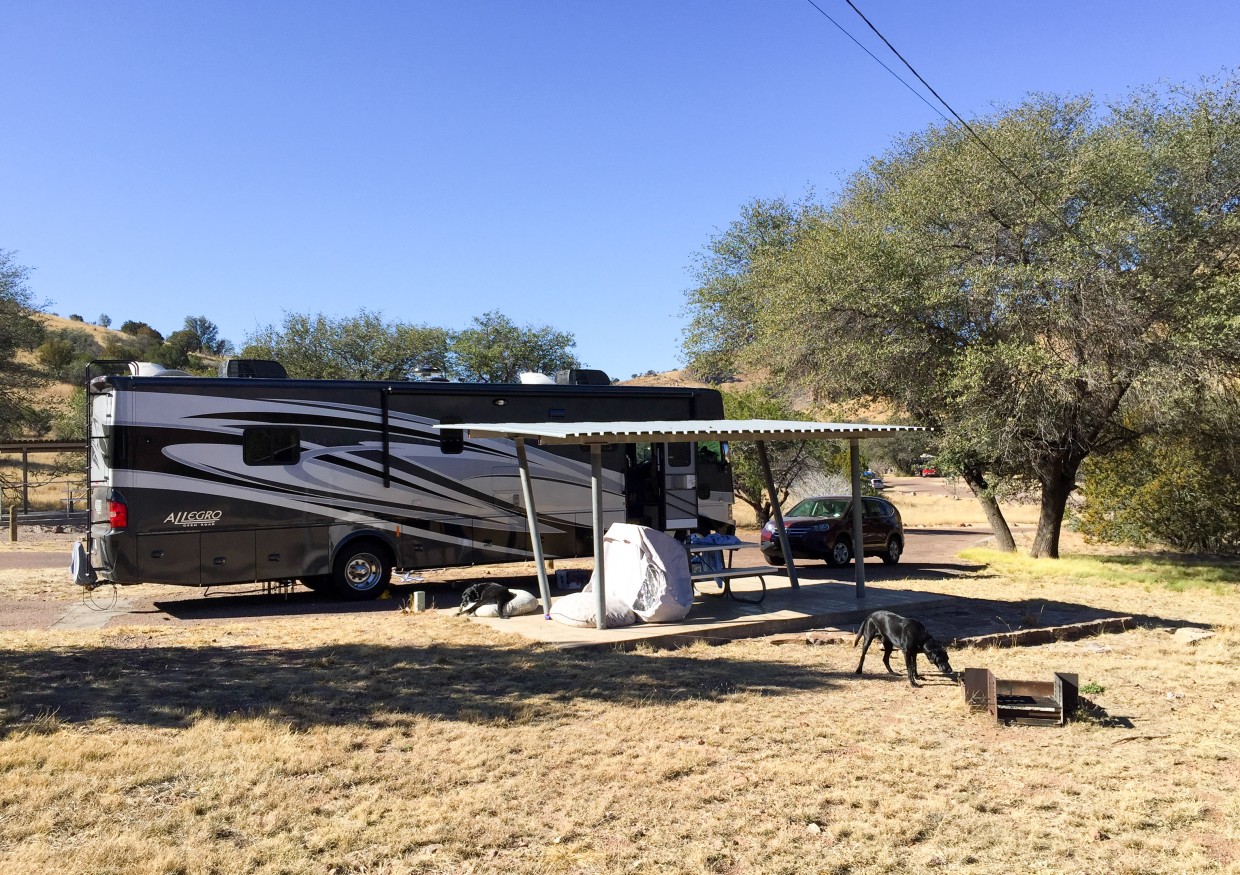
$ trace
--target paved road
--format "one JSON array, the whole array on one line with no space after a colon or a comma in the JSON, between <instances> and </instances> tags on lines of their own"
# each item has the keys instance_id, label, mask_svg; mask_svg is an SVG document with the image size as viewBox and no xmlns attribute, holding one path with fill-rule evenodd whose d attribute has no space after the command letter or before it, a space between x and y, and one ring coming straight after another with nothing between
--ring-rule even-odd
<instances>
[{"instance_id":1,"label":"paved road","mask_svg":"<svg viewBox=\"0 0 1240 875\"><path fill-rule=\"evenodd\" d=\"M68 547L62 552L0 552L0 570L25 569L68 568L70 553Z\"/></svg>"}]
</instances>

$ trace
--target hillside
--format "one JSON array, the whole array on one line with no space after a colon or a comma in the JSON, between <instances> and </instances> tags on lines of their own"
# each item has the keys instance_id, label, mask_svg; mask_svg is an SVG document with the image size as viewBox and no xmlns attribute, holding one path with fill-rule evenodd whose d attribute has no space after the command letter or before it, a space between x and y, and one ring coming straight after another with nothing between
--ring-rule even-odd
<instances>
[{"instance_id":1,"label":"hillside","mask_svg":"<svg viewBox=\"0 0 1240 875\"><path fill-rule=\"evenodd\" d=\"M684 370L673 370L666 372L640 375L630 379L620 381L620 385L629 386L687 387L696 388L708 388L708 384L696 380L688 376Z\"/></svg>"},{"instance_id":2,"label":"hillside","mask_svg":"<svg viewBox=\"0 0 1240 875\"><path fill-rule=\"evenodd\" d=\"M74 330L89 334L100 344L104 344L109 337L119 338L124 336L118 330L104 327L85 322L72 320L48 313L35 313L35 318L43 324L48 331L63 330Z\"/></svg>"},{"instance_id":3,"label":"hillside","mask_svg":"<svg viewBox=\"0 0 1240 875\"><path fill-rule=\"evenodd\" d=\"M83 322L79 322L48 313L34 313L35 318L49 331L70 330L88 334L102 346L110 336L121 336L120 332ZM63 402L69 398L75 384L66 382L55 382L47 385L36 394L44 400L48 407L59 408ZM17 359L30 364L35 358L35 352L17 352Z\"/></svg>"},{"instance_id":4,"label":"hillside","mask_svg":"<svg viewBox=\"0 0 1240 875\"><path fill-rule=\"evenodd\" d=\"M792 409L824 420L837 421L874 422L879 423L892 421L891 409L878 405L863 405L851 408L842 407L831 411L825 411L821 405L816 404L808 391L794 389L791 400ZM683 370L673 370L661 373L644 375L620 382L620 385L707 388L717 388L724 392L742 391L759 387L761 383L758 378L748 375L734 379L721 386L715 386L693 379Z\"/></svg>"},{"instance_id":5,"label":"hillside","mask_svg":"<svg viewBox=\"0 0 1240 875\"><path fill-rule=\"evenodd\" d=\"M691 377L684 369L675 369L659 373L649 373L619 381L619 385L706 388L718 388L724 391L741 391L759 386L759 379L746 375L733 380L722 386L714 386ZM94 324L72 320L49 313L37 313L37 317L49 331L68 330L86 333L102 346L110 339L124 339L126 335L114 328L106 328ZM75 385L69 383L57 383L48 386L44 394L49 400L58 402L68 397ZM809 412L815 407L809 393L798 393L793 400L794 409ZM858 412L853 418L865 421L884 421L883 411L867 410Z\"/></svg>"}]
</instances>

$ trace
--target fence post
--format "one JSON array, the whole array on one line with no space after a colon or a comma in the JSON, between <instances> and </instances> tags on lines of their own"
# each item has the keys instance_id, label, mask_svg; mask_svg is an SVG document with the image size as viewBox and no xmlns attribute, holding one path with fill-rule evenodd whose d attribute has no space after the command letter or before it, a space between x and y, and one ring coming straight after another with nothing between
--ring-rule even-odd
<instances>
[{"instance_id":1,"label":"fence post","mask_svg":"<svg viewBox=\"0 0 1240 875\"><path fill-rule=\"evenodd\" d=\"M9 530L10 542L15 542L18 540L17 535L17 528L18 512L15 504L10 506L9 517Z\"/></svg>"}]
</instances>

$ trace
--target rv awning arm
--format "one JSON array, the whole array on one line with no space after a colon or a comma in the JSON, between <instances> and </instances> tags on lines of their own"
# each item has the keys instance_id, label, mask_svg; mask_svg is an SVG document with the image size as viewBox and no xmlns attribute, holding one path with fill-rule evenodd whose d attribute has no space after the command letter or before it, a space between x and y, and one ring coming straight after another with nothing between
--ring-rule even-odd
<instances>
[{"instance_id":1,"label":"rv awning arm","mask_svg":"<svg viewBox=\"0 0 1240 875\"><path fill-rule=\"evenodd\" d=\"M595 500L594 517L595 565L598 580L602 585L601 476L595 454L606 444L640 442L753 441L757 446L791 585L796 589L798 582L777 493L766 454L765 442L800 440L849 440L852 500L856 511L860 512L859 440L863 438L887 438L928 431L926 427L859 423L835 423L776 420L680 420L666 421L503 423L457 423L442 426L462 430L477 438L504 438L518 440L523 450L525 439L535 439L540 445L571 445L590 446L592 453L592 477L598 477L599 497ZM857 599L864 599L864 545L860 514L854 512L853 527L854 543L862 545L854 562ZM537 553L541 557L541 536L535 515L531 514L533 488L529 485L526 501L532 537L538 544ZM598 606L598 628L605 628L605 587L601 585L595 589ZM541 586L545 587L545 569L541 558L537 558ZM523 478L523 491L528 486Z\"/></svg>"}]
</instances>

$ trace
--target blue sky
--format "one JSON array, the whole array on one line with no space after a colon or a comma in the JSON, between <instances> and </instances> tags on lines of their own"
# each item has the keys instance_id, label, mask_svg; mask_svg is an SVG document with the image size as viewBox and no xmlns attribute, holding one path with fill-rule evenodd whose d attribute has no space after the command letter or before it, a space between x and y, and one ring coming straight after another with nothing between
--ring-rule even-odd
<instances>
[{"instance_id":1,"label":"blue sky","mask_svg":"<svg viewBox=\"0 0 1240 875\"><path fill-rule=\"evenodd\" d=\"M573 332L582 362L618 377L677 367L692 257L753 198L800 197L811 185L823 196L895 139L939 119L804 0L429 2L5 0L0 7L0 246L32 269L30 288L58 314L145 320L167 335L191 315L206 315L235 343L289 311L347 316L364 307L395 321L460 328L491 309L518 321ZM1240 4L1232 2L954 2L854 1L962 116L981 115L1036 91L1114 96L1159 80L1192 81L1240 62ZM820 7L904 75L843 0L816 0Z\"/></svg>"}]
</instances>

